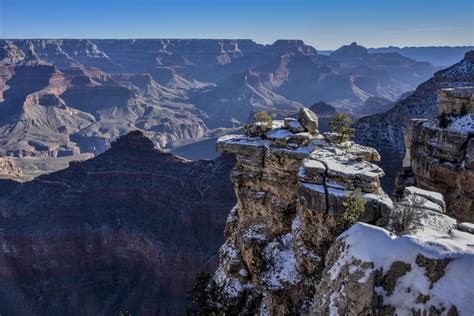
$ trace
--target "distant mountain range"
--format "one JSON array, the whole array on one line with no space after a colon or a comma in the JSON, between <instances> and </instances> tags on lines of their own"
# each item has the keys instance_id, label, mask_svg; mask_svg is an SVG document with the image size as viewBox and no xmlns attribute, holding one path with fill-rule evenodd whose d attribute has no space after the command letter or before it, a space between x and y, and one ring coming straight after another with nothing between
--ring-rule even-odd
<instances>
[{"instance_id":1,"label":"distant mountain range","mask_svg":"<svg viewBox=\"0 0 474 316\"><path fill-rule=\"evenodd\" d=\"M46 39L28 40L0 40L0 43L0 125L0 156L66 156L88 153L98 154L107 149L111 141L131 130L139 129L145 132L159 148L173 148L199 140L211 139L226 130L242 126L256 110L295 112L299 108L323 101L334 106L340 111L359 113L367 100L376 97L394 101L407 91L413 90L440 68L426 62L420 62L397 53L373 53L355 43L342 47L328 56L321 55L312 47L299 40L279 40L270 45L262 45L249 40L188 40L158 39L124 40Z\"/></svg>"},{"instance_id":2,"label":"distant mountain range","mask_svg":"<svg viewBox=\"0 0 474 316\"><path fill-rule=\"evenodd\" d=\"M460 60L467 51L474 49L474 46L454 46L456 47L443 46L410 47L404 47L402 48L394 46L388 46L390 47L368 48L369 53L398 53L403 56L419 61L425 61L437 66L449 66ZM330 55L334 50L319 50L318 52L323 55Z\"/></svg>"}]
</instances>

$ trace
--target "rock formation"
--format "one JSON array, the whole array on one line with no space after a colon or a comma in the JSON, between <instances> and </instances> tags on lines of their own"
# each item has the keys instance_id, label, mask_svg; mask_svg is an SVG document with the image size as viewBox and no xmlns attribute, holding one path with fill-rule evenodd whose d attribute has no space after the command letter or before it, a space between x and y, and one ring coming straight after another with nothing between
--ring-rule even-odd
<instances>
[{"instance_id":1,"label":"rock formation","mask_svg":"<svg viewBox=\"0 0 474 316\"><path fill-rule=\"evenodd\" d=\"M218 247L223 241L222 232L228 210L236 201L228 175L234 162L232 156L224 155L215 160L190 162L155 149L153 143L140 132L132 132L116 140L105 153L84 162L73 162L67 169L48 175L41 176L30 182L6 186L0 181L0 312L6 315L40 315L91 314L117 315L123 313L154 315L182 314L186 295L197 272L209 272L216 268Z\"/></svg>"},{"instance_id":2,"label":"rock formation","mask_svg":"<svg viewBox=\"0 0 474 316\"><path fill-rule=\"evenodd\" d=\"M157 39L123 40L25 39L25 40L0 40L0 104L3 110L0 116L0 156L30 156L51 157L75 155L82 153L98 154L106 150L113 140L129 131L138 129L145 131L158 147L178 147L189 142L214 136L213 129L238 127L245 123L251 112L263 109L296 111L305 104L313 104L315 96L346 108L361 106L369 96L381 96L395 99L407 89L406 83L397 78L400 69L417 84L432 74L437 68L428 64L419 66L415 61L404 58L395 61L390 68L384 67L384 53L367 64L368 72L350 68L338 60L319 56L314 48L299 40L281 40L269 45L261 45L249 40L165 40Z\"/></svg>"},{"instance_id":3,"label":"rock formation","mask_svg":"<svg viewBox=\"0 0 474 316\"><path fill-rule=\"evenodd\" d=\"M278 314L308 312L314 289L313 284L322 273L326 251L344 227L342 201L347 193L359 189L367 202L363 217L366 222L374 223L390 210L392 202L380 187L379 178L384 175L382 170L370 162L380 158L375 150L348 142L342 144L332 143L330 137L304 131L295 133L285 128L281 121L274 121L273 128L264 137L226 136L219 139L217 145L219 151L236 154L237 162L231 174L238 201L228 218L225 234L227 239L220 251L220 265L213 279L227 300L221 302L220 309L239 313L259 311L263 313ZM311 113L306 109L304 113Z\"/></svg>"},{"instance_id":4,"label":"rock formation","mask_svg":"<svg viewBox=\"0 0 474 316\"><path fill-rule=\"evenodd\" d=\"M440 89L474 85L474 50L466 53L464 59L452 66L443 70L439 71L429 80L418 86L416 90L411 95L404 99L399 101L392 109L385 113L361 118L355 125L356 130L355 139L357 142L377 149L383 158L380 165L387 174L383 183L385 189L392 192L394 188L395 178L396 174L401 170L405 149L404 136L408 126L413 118L431 118L438 115L438 92Z\"/></svg>"},{"instance_id":5,"label":"rock formation","mask_svg":"<svg viewBox=\"0 0 474 316\"><path fill-rule=\"evenodd\" d=\"M371 162L381 159L376 150L350 142L338 143L331 140L340 138L329 133L321 134L304 131L294 132L284 122L274 121L271 130L258 137L235 135L221 137L216 144L220 152L236 154L237 162L230 176L237 196L237 203L228 216L225 232L226 241L220 250L220 264L212 279L204 289L207 296L206 306L219 313L235 315L249 314L270 315L346 315L443 314L450 315L469 314L474 311L469 301L474 295L471 285L474 260L472 226L467 223L457 225L456 220L446 215L446 205L441 194L414 187L405 188L404 196L395 205L379 186L383 171ZM364 223L358 223L343 232L349 225L347 218L352 209L348 201L354 196L366 203L357 218Z\"/></svg>"},{"instance_id":6,"label":"rock formation","mask_svg":"<svg viewBox=\"0 0 474 316\"><path fill-rule=\"evenodd\" d=\"M448 208L453 216L462 221L474 222L474 88L455 88L439 90L439 116L431 119L415 119L409 127L405 136L406 150L403 175L399 179L401 189L403 189L403 183L410 182L410 176L415 178L411 181L421 188L442 193L446 201Z\"/></svg>"},{"instance_id":7,"label":"rock formation","mask_svg":"<svg viewBox=\"0 0 474 316\"><path fill-rule=\"evenodd\" d=\"M358 223L342 234L330 248L326 256L325 269L316 290L311 309L311 314L338 315L344 314L355 315L469 315L474 312L471 302L474 295L471 285L474 268L474 253L472 249L473 234L456 225L456 221L442 213L441 208L444 204L442 199L432 192L409 187L405 199L415 195L423 199L423 207L419 210L421 218L414 232L401 236L397 236L385 229L367 224ZM441 206L431 201L441 201Z\"/></svg>"},{"instance_id":8,"label":"rock formation","mask_svg":"<svg viewBox=\"0 0 474 316\"><path fill-rule=\"evenodd\" d=\"M8 158L0 158L0 179L4 179L21 180L23 175L22 171L18 168L13 160Z\"/></svg>"}]
</instances>

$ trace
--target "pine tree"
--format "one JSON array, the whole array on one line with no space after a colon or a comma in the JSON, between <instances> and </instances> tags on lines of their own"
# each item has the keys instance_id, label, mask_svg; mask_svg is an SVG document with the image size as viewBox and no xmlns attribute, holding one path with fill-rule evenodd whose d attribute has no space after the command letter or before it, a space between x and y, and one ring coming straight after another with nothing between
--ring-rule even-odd
<instances>
[{"instance_id":1,"label":"pine tree","mask_svg":"<svg viewBox=\"0 0 474 316\"><path fill-rule=\"evenodd\" d=\"M345 197L342 203L344 208L344 212L343 216L346 226L349 227L355 223L360 220L361 216L364 214L365 210L366 200L363 196L361 189L358 188L353 191L349 192Z\"/></svg>"},{"instance_id":2,"label":"pine tree","mask_svg":"<svg viewBox=\"0 0 474 316\"><path fill-rule=\"evenodd\" d=\"M355 130L349 126L352 124L352 120L350 116L347 114L337 112L335 118L330 122L330 126L333 131L333 132L337 133L341 135L339 141L339 143L350 140L350 137L353 135Z\"/></svg>"}]
</instances>

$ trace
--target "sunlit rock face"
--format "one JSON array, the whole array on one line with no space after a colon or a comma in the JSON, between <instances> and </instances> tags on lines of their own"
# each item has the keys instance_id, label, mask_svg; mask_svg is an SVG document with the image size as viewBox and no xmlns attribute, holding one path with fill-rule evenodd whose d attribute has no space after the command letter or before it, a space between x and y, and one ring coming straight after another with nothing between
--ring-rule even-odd
<instances>
[{"instance_id":1,"label":"sunlit rock face","mask_svg":"<svg viewBox=\"0 0 474 316\"><path fill-rule=\"evenodd\" d=\"M364 221L374 223L391 210L392 202L379 186L383 171L371 162L380 158L375 150L349 142L340 143L332 142L330 135L325 136L310 128L296 133L290 130L289 122L297 122L286 119L286 123L274 120L272 129L260 137L237 136L233 135L219 138L217 146L219 151L234 154L238 160L230 176L237 196L237 203L229 215L225 232L226 240L220 251L220 263L214 279L220 290L223 300L214 302L219 310L241 313L280 314L295 313L308 313L317 280L321 275L327 250L342 230L343 199L351 191L360 189L367 202L363 216Z\"/></svg>"},{"instance_id":2,"label":"sunlit rock face","mask_svg":"<svg viewBox=\"0 0 474 316\"><path fill-rule=\"evenodd\" d=\"M115 314L128 312L133 314L156 315L182 314L185 304L185 296L198 272L212 272L218 264L217 251L224 240L222 232L228 211L235 203L235 196L228 176L235 161L230 155L224 155L215 160L192 162L155 149L152 141L136 130L121 137L103 154L84 162L73 162L67 169L37 178L30 182L7 186L0 182L0 244L0 310L2 314L14 315Z\"/></svg>"},{"instance_id":3,"label":"sunlit rock face","mask_svg":"<svg viewBox=\"0 0 474 316\"><path fill-rule=\"evenodd\" d=\"M0 105L3 110L0 114L0 156L28 156L51 157L77 155L81 153L99 154L105 151L115 139L132 130L145 130L157 147L177 147L193 140L214 137L213 129L238 127L246 123L252 112L264 109L270 111L296 111L304 105L310 105L317 101L325 101L349 111L358 110L369 97L376 96L394 100L407 90L411 90L439 69L428 63L421 63L397 54L368 54L361 65L352 65L350 54L340 58L320 56L314 48L299 40L279 40L270 45L262 45L249 40L162 39L101 40L90 39L26 39L22 40L0 40Z\"/></svg>"},{"instance_id":4,"label":"sunlit rock face","mask_svg":"<svg viewBox=\"0 0 474 316\"><path fill-rule=\"evenodd\" d=\"M404 161L405 172L400 178L400 188L403 189L403 184L410 181L410 174L418 187L442 193L452 215L461 221L467 221L474 222L474 165L473 161L474 153L474 88L470 87L440 90L439 114L445 116L444 126L439 116L428 120L414 120L410 126L405 137L406 145L406 153Z\"/></svg>"},{"instance_id":5,"label":"sunlit rock face","mask_svg":"<svg viewBox=\"0 0 474 316\"><path fill-rule=\"evenodd\" d=\"M412 119L417 118L429 119L439 115L439 107L438 92L440 89L461 87L474 85L474 61L472 57L473 51L466 53L465 58L458 63L446 69L436 72L432 78L425 82L419 85L413 93L404 99L399 101L392 109L385 113L361 118L354 126L356 129L355 140L363 145L370 146L377 149L383 158L380 165L383 168L387 175L383 184L387 191L391 194L394 188L394 180L397 174L402 168L402 162L405 150L405 146L404 137Z\"/></svg>"},{"instance_id":6,"label":"sunlit rock face","mask_svg":"<svg viewBox=\"0 0 474 316\"><path fill-rule=\"evenodd\" d=\"M217 143L218 151L235 154L237 161L231 174L238 201L228 216L225 232L226 242L220 247L220 265L206 289L208 306L221 313L271 315L324 315L433 314L460 315L473 313L472 305L464 299L474 294L470 284L473 271L473 225L469 223L458 224L455 219L447 215L453 213L451 205L444 201L443 194L408 185L394 202L380 188L380 179L384 173L374 162L381 158L376 150L350 142L339 142L340 137L332 133L320 134L316 131L300 130L301 122L294 119L286 119L282 121L274 121L270 130L256 137L233 135L221 137ZM356 190L360 192L359 198L365 201L365 208L357 223L346 230L347 198Z\"/></svg>"}]
</instances>

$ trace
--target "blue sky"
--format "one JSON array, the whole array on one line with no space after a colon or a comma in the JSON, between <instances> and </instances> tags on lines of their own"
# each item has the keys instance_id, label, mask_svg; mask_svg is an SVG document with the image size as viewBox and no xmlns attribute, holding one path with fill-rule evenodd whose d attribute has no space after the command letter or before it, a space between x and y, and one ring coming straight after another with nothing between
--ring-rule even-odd
<instances>
[{"instance_id":1,"label":"blue sky","mask_svg":"<svg viewBox=\"0 0 474 316\"><path fill-rule=\"evenodd\" d=\"M277 39L301 39L319 49L333 49L353 41L368 47L377 47L390 45L403 46L450 45L474 45L474 1L470 0L391 0L333 0L329 1L305 0L153 0L0 0L0 38L250 38L260 43L271 43Z\"/></svg>"}]
</instances>

